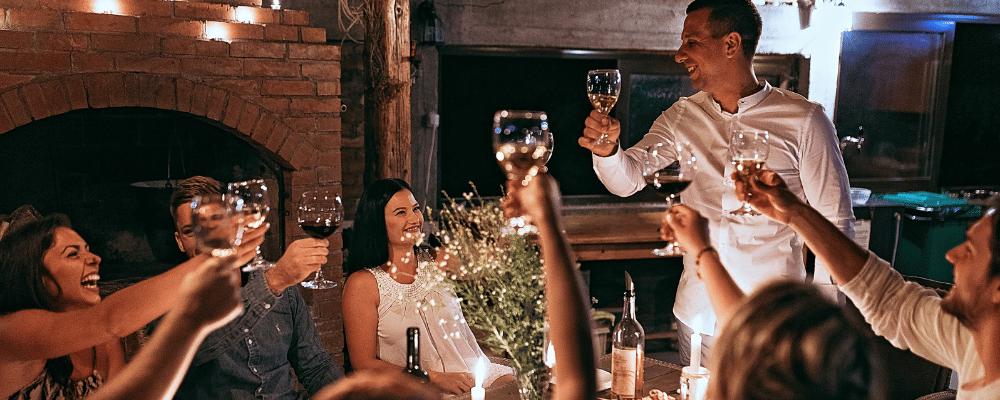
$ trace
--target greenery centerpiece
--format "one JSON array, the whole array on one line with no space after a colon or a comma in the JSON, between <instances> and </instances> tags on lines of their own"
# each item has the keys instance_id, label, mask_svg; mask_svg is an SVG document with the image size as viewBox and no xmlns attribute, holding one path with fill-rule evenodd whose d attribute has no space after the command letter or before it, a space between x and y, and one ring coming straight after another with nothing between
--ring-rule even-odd
<instances>
[{"instance_id":1,"label":"greenery centerpiece","mask_svg":"<svg viewBox=\"0 0 1000 400\"><path fill-rule=\"evenodd\" d=\"M466 193L464 203L450 197L438 215L440 241L449 249L449 257L457 259L458 269L439 274L442 281L451 285L460 301L466 320L469 325L489 334L481 341L495 352L508 354L518 379L521 398L527 400L541 399L549 377L543 360L544 356L545 315L544 276L539 249L525 236L507 232L508 219L504 215L499 202L494 200L485 201L476 194Z\"/></svg>"}]
</instances>

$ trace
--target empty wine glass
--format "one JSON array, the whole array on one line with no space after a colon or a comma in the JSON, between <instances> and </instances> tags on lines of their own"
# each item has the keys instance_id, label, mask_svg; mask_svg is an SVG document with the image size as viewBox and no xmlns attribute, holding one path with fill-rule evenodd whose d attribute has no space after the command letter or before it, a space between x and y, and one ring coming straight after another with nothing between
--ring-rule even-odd
<instances>
[{"instance_id":1,"label":"empty wine glass","mask_svg":"<svg viewBox=\"0 0 1000 400\"><path fill-rule=\"evenodd\" d=\"M769 150L768 140L769 136L768 132L763 130L740 129L733 132L730 143L729 151L736 171L744 182L748 180L750 175L763 167L766 161ZM733 215L761 215L749 203L743 202L739 208L729 213Z\"/></svg>"},{"instance_id":2,"label":"empty wine glass","mask_svg":"<svg viewBox=\"0 0 1000 400\"><path fill-rule=\"evenodd\" d=\"M543 111L502 110L495 113L494 122L493 142L497 160L508 180L516 181L526 186L533 177L544 170L544 164L551 158L553 142L553 137L549 129L547 114ZM510 220L510 227L521 233L527 233L538 232L534 226L526 223L522 217L515 217Z\"/></svg>"},{"instance_id":3,"label":"empty wine glass","mask_svg":"<svg viewBox=\"0 0 1000 400\"><path fill-rule=\"evenodd\" d=\"M603 114L608 115L618 99L621 88L621 77L618 69L600 69L589 71L587 81L587 91L589 99L592 104L597 110ZM606 134L602 135L595 144L602 145L611 144Z\"/></svg>"},{"instance_id":4,"label":"empty wine glass","mask_svg":"<svg viewBox=\"0 0 1000 400\"><path fill-rule=\"evenodd\" d=\"M335 233L342 223L344 216L342 201L340 195L328 189L303 192L298 211L298 219L300 227L313 238L324 239ZM302 286L312 289L327 289L336 287L339 283L323 278L322 265L310 280L301 282Z\"/></svg>"},{"instance_id":5,"label":"empty wine glass","mask_svg":"<svg viewBox=\"0 0 1000 400\"><path fill-rule=\"evenodd\" d=\"M643 174L645 182L656 191L666 196L667 209L671 208L676 202L676 196L690 185L698 168L697 159L689 142L671 144L659 143L645 147L646 155L643 165ZM668 243L665 247L653 250L653 254L659 256L681 255L680 248L674 243ZM663 159L676 160L661 169Z\"/></svg>"},{"instance_id":6,"label":"empty wine glass","mask_svg":"<svg viewBox=\"0 0 1000 400\"><path fill-rule=\"evenodd\" d=\"M228 184L226 196L235 201L242 201L242 212L243 220L247 227L257 229L265 222L269 209L269 204L267 196L267 187L265 183L262 179L254 179L252 180L237 182ZM263 259L259 245L256 249L256 257L242 269L246 272L257 270L267 270L275 265Z\"/></svg>"},{"instance_id":7,"label":"empty wine glass","mask_svg":"<svg viewBox=\"0 0 1000 400\"><path fill-rule=\"evenodd\" d=\"M194 196L190 205L191 209L192 228L197 254L208 254L213 257L227 258L236 255L238 242L242 235L242 218L236 208L242 207L241 201L234 204L229 202L221 195Z\"/></svg>"}]
</instances>

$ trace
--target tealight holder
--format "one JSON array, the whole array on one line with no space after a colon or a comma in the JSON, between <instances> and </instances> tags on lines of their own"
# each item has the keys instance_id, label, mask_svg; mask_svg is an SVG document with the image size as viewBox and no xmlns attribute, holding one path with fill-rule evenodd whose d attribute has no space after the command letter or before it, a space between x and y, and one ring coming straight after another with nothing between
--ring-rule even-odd
<instances>
[{"instance_id":1,"label":"tealight holder","mask_svg":"<svg viewBox=\"0 0 1000 400\"><path fill-rule=\"evenodd\" d=\"M686 366L682 368L680 382L680 400L705 400L710 374L709 370L703 367Z\"/></svg>"}]
</instances>

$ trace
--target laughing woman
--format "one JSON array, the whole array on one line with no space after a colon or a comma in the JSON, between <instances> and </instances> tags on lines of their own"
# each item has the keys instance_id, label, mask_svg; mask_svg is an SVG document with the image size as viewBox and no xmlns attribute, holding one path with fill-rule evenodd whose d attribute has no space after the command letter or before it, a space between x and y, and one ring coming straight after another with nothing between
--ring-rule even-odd
<instances>
[{"instance_id":1,"label":"laughing woman","mask_svg":"<svg viewBox=\"0 0 1000 400\"><path fill-rule=\"evenodd\" d=\"M343 295L343 311L346 339L352 365L355 370L399 370L406 365L406 328L413 326L420 328L421 366L428 371L432 383L445 392L456 394L467 392L473 385L472 369L484 355L464 318L457 299L446 287L432 284L424 274L420 274L419 265L432 265L433 258L415 248L423 226L423 215L408 185L400 179L383 179L370 184L362 194L355 220L347 263L348 270L359 270L348 278ZM487 387L496 382L513 380L511 368L491 363L484 383Z\"/></svg>"},{"instance_id":2,"label":"laughing woman","mask_svg":"<svg viewBox=\"0 0 1000 400\"><path fill-rule=\"evenodd\" d=\"M0 343L0 399L77 399L90 395L106 381L120 374L125 378L139 376L125 369L125 356L120 339L167 312L175 304L180 305L182 318L189 323L192 308L182 306L192 304L190 288L179 290L186 276L207 266L207 257L199 256L164 273L117 292L102 301L97 288L100 257L90 252L88 245L70 226L64 216L51 216L27 224L7 234L0 241ZM246 235L237 261L250 261L255 244L262 241L263 229ZM163 375L187 367L185 363L160 365ZM154 378L140 393L153 394L159 381ZM175 328L176 316L164 323ZM147 353L155 358L165 353L155 351ZM158 365L148 359L142 365ZM161 340L157 340L155 348L161 350ZM174 348L173 353L181 352L183 348ZM121 392L122 381L115 384ZM146 398L128 394L128 398Z\"/></svg>"}]
</instances>

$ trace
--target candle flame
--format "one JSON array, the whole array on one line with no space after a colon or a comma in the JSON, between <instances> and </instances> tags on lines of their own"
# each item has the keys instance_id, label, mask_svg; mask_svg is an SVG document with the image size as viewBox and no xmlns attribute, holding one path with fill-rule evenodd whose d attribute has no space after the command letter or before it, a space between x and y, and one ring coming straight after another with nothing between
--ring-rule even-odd
<instances>
[{"instance_id":1,"label":"candle flame","mask_svg":"<svg viewBox=\"0 0 1000 400\"><path fill-rule=\"evenodd\" d=\"M481 356L475 368L475 377L476 387L483 387L483 383L485 378L486 373L485 356Z\"/></svg>"}]
</instances>

